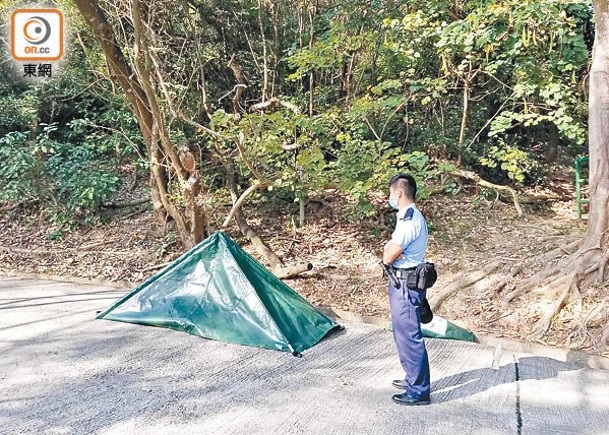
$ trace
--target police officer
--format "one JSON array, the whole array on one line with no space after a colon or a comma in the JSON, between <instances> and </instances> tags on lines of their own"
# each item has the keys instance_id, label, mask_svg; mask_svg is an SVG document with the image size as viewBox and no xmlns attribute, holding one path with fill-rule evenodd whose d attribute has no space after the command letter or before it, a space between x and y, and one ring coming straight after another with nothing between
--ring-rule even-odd
<instances>
[{"instance_id":1,"label":"police officer","mask_svg":"<svg viewBox=\"0 0 609 435\"><path fill-rule=\"evenodd\" d=\"M430 403L430 373L428 357L421 329L420 316L420 305L425 296L425 292L407 287L406 279L408 275L418 264L423 263L428 242L428 230L426 221L414 203L417 187L412 175L400 174L391 178L389 203L392 208L398 210L396 226L391 239L385 246L383 256L383 263L393 268L400 283L400 290L389 283L389 300L394 338L401 364L406 373L404 379L393 381L393 385L399 389L405 389L404 393L392 395L393 402L405 405L426 405Z\"/></svg>"}]
</instances>

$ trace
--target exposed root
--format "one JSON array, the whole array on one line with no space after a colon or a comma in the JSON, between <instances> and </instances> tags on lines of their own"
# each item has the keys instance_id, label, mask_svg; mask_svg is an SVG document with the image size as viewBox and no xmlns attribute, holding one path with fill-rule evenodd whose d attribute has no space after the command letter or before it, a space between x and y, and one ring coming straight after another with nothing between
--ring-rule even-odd
<instances>
[{"instance_id":1,"label":"exposed root","mask_svg":"<svg viewBox=\"0 0 609 435\"><path fill-rule=\"evenodd\" d=\"M604 299L592 309L589 312L585 317L585 324L588 325L600 312L604 310L606 305L607 305L608 299Z\"/></svg>"},{"instance_id":2,"label":"exposed root","mask_svg":"<svg viewBox=\"0 0 609 435\"><path fill-rule=\"evenodd\" d=\"M528 289L524 287L516 287L502 298L500 304L501 310L503 311L507 310L509 304L512 300L525 293Z\"/></svg>"},{"instance_id":3,"label":"exposed root","mask_svg":"<svg viewBox=\"0 0 609 435\"><path fill-rule=\"evenodd\" d=\"M575 318L574 320L577 325L576 329L574 330L567 336L566 341L567 347L574 349L578 349L582 348L584 344L587 340L593 338L589 331L585 323L579 318Z\"/></svg>"},{"instance_id":4,"label":"exposed root","mask_svg":"<svg viewBox=\"0 0 609 435\"><path fill-rule=\"evenodd\" d=\"M574 259L576 259L581 256L591 251L596 250L600 250L602 251L600 244L596 246L595 246L585 249L578 253L577 254Z\"/></svg>"},{"instance_id":5,"label":"exposed root","mask_svg":"<svg viewBox=\"0 0 609 435\"><path fill-rule=\"evenodd\" d=\"M573 322L578 326L566 337L566 342L569 347L576 348L581 348L589 336L589 332L587 328L585 319L582 315L583 305L583 298L580 290L577 284L572 288L572 293L569 298L574 309L573 316ZM578 340L577 344L572 343L574 340Z\"/></svg>"},{"instance_id":6,"label":"exposed root","mask_svg":"<svg viewBox=\"0 0 609 435\"><path fill-rule=\"evenodd\" d=\"M535 288L539 287L550 277L559 274L564 268L558 266L550 269L541 271L529 278L503 297L500 304L502 310L507 310L509 303L518 297L530 291Z\"/></svg>"},{"instance_id":7,"label":"exposed root","mask_svg":"<svg viewBox=\"0 0 609 435\"><path fill-rule=\"evenodd\" d=\"M609 253L603 254L603 258L600 263L598 271L599 271L597 280L599 284L604 282L604 281L606 269L609 262Z\"/></svg>"},{"instance_id":8,"label":"exposed root","mask_svg":"<svg viewBox=\"0 0 609 435\"><path fill-rule=\"evenodd\" d=\"M603 332L600 343L599 349L601 353L604 352L607 346L607 342L609 338L609 322L607 322L607 323L603 331Z\"/></svg>"},{"instance_id":9,"label":"exposed root","mask_svg":"<svg viewBox=\"0 0 609 435\"><path fill-rule=\"evenodd\" d=\"M544 299L551 302L542 316L532 327L532 336L539 341L550 329L555 319L567 305L572 309L568 317L569 332L564 339L564 344L571 348L581 348L588 343L598 347L602 353L609 344L609 321L605 325L599 341L599 333L592 333L592 327L597 328L601 320L600 315L605 312L609 303L609 296L584 312L585 291L592 286L605 283L609 261L609 252L604 246L597 243L583 240L577 240L540 256L524 259L513 266L508 276L497 286L496 292L508 287L500 302L501 310L508 311L508 304L519 296L539 288L544 293ZM523 279L517 280L518 276L536 268L537 272Z\"/></svg>"},{"instance_id":10,"label":"exposed root","mask_svg":"<svg viewBox=\"0 0 609 435\"><path fill-rule=\"evenodd\" d=\"M536 322L532 329L534 336L540 337L546 333L550 327L552 320L561 310L568 300L569 294L573 291L573 287L577 285L575 274L571 274L557 280L554 284L557 286L566 282L570 281L569 285L564 287L564 289L556 301L552 304L551 309L546 312L545 315Z\"/></svg>"},{"instance_id":11,"label":"exposed root","mask_svg":"<svg viewBox=\"0 0 609 435\"><path fill-rule=\"evenodd\" d=\"M495 290L500 293L508 284L512 283L515 278L521 273L522 273L525 268L526 264L522 261L519 263L512 267L509 274L501 281L497 285Z\"/></svg>"},{"instance_id":12,"label":"exposed root","mask_svg":"<svg viewBox=\"0 0 609 435\"><path fill-rule=\"evenodd\" d=\"M498 283L495 288L495 292L500 292L507 287L512 289L501 300L501 309L505 311L512 300L528 291L534 286L538 286L549 277L564 271L563 265L548 269L535 274L529 278L516 288L512 285L516 277L526 270L533 268L533 264L546 264L551 261L559 259L566 254L571 256L571 250L578 248L582 241L579 239L551 251L540 256L530 256L524 258L513 266L508 276Z\"/></svg>"},{"instance_id":13,"label":"exposed root","mask_svg":"<svg viewBox=\"0 0 609 435\"><path fill-rule=\"evenodd\" d=\"M566 273L570 273L572 268L568 261L560 263L553 267L548 267L545 269L538 272L526 279L522 285L523 288L529 288L539 287L543 285L547 280L552 278L558 275L563 275Z\"/></svg>"},{"instance_id":14,"label":"exposed root","mask_svg":"<svg viewBox=\"0 0 609 435\"><path fill-rule=\"evenodd\" d=\"M597 316L606 310L609 298L605 298L601 302L596 304L586 315L573 319L577 325L576 329L567 337L567 344L572 348L581 348L588 339L590 343L598 345L598 336L590 334L589 327L599 325L595 325ZM579 343L574 343L575 338L579 340Z\"/></svg>"},{"instance_id":15,"label":"exposed root","mask_svg":"<svg viewBox=\"0 0 609 435\"><path fill-rule=\"evenodd\" d=\"M455 293L460 290L468 287L479 281L499 268L502 264L498 261L494 261L483 268L484 269L477 270L455 281L443 289L438 293L434 295L433 299L429 301L433 311L437 310L443 302Z\"/></svg>"},{"instance_id":16,"label":"exposed root","mask_svg":"<svg viewBox=\"0 0 609 435\"><path fill-rule=\"evenodd\" d=\"M577 239L573 241L564 246L565 249L571 249L571 250L579 248L583 242L583 240L579 239Z\"/></svg>"}]
</instances>

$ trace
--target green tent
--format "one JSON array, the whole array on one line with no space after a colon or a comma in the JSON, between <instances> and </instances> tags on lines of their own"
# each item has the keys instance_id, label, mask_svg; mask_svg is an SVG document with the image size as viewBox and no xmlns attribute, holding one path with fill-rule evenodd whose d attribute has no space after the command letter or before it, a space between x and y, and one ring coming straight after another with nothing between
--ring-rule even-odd
<instances>
[{"instance_id":1,"label":"green tent","mask_svg":"<svg viewBox=\"0 0 609 435\"><path fill-rule=\"evenodd\" d=\"M96 318L171 328L206 338L244 345L290 352L296 355L314 345L330 331L338 325L315 308L243 250L223 232L217 232L174 261L171 265L146 281L106 310L99 314Z\"/></svg>"}]
</instances>

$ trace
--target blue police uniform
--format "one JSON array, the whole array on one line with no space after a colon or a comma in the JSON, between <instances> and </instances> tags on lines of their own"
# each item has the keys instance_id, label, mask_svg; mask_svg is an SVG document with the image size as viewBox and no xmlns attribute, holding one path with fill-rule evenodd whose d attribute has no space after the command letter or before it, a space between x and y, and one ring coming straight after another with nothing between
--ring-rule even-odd
<instances>
[{"instance_id":1,"label":"blue police uniform","mask_svg":"<svg viewBox=\"0 0 609 435\"><path fill-rule=\"evenodd\" d=\"M426 292L408 288L405 279L400 279L401 288L397 289L389 283L389 298L393 333L401 364L406 373L405 381L407 394L417 400L429 400L430 392L430 373L428 357L421 329L420 316L420 305L425 296ZM428 242L428 228L424 217L415 204L410 204L407 208L400 210L397 214L397 222L391 241L403 248L402 258L397 259L393 264L394 268L407 269L414 267L423 262Z\"/></svg>"}]
</instances>

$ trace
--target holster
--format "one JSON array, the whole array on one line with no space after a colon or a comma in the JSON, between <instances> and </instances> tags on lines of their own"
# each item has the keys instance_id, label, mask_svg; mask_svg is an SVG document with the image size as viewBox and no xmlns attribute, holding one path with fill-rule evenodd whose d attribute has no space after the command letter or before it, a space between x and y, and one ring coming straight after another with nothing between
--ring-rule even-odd
<instances>
[{"instance_id":1,"label":"holster","mask_svg":"<svg viewBox=\"0 0 609 435\"><path fill-rule=\"evenodd\" d=\"M407 278L407 286L412 289L415 289L421 291L425 290L433 286L437 279L437 273L434 264L425 262L420 264L413 270L409 274Z\"/></svg>"},{"instance_id":2,"label":"holster","mask_svg":"<svg viewBox=\"0 0 609 435\"><path fill-rule=\"evenodd\" d=\"M419 291L423 291L433 286L437 279L437 273L433 263L421 263L414 270L410 271L406 281L408 287ZM433 318L433 313L427 299L423 297L419 309L421 323L425 324L431 322Z\"/></svg>"},{"instance_id":3,"label":"holster","mask_svg":"<svg viewBox=\"0 0 609 435\"><path fill-rule=\"evenodd\" d=\"M433 319L433 313L429 304L428 300L425 298L423 298L420 305L420 319L421 323L425 324L431 322Z\"/></svg>"}]
</instances>

